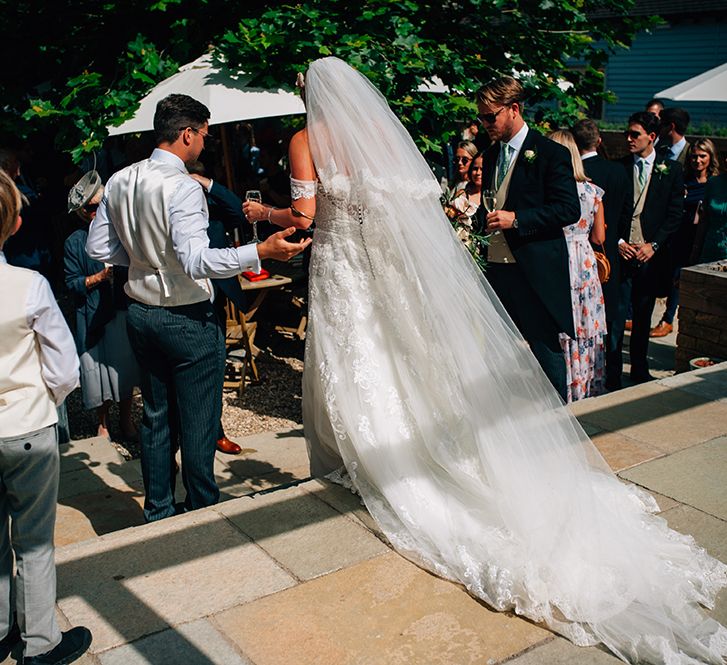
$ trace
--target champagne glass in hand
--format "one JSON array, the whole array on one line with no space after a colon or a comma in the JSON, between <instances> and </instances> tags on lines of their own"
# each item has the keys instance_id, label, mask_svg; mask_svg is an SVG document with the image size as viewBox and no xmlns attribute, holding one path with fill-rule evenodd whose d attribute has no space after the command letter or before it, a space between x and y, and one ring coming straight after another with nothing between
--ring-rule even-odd
<instances>
[{"instance_id":1,"label":"champagne glass in hand","mask_svg":"<svg viewBox=\"0 0 727 665\"><path fill-rule=\"evenodd\" d=\"M258 190L247 190L245 196L246 201L261 203L262 201L261 192ZM260 242L257 232L257 221L253 221L252 225L253 229L253 238L249 244L256 244Z\"/></svg>"},{"instance_id":2,"label":"champagne glass in hand","mask_svg":"<svg viewBox=\"0 0 727 665\"><path fill-rule=\"evenodd\" d=\"M487 189L482 191L482 203L484 206L487 213L493 212L497 209L496 190Z\"/></svg>"}]
</instances>

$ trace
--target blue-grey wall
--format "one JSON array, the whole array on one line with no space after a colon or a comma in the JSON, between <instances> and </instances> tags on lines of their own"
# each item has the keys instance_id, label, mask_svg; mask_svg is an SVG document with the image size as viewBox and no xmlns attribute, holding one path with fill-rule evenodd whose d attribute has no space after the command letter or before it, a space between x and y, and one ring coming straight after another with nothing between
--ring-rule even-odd
<instances>
[{"instance_id":1,"label":"blue-grey wall","mask_svg":"<svg viewBox=\"0 0 727 665\"><path fill-rule=\"evenodd\" d=\"M674 23L666 27L656 28L651 33L640 33L634 41L630 50L619 51L611 57L606 68L606 87L617 95L619 101L605 106L603 119L610 122L623 122L633 112L643 110L645 104L655 93L727 62L727 19L715 19L694 23ZM727 126L727 103L696 103L674 102L673 105L685 108L691 115L693 124L708 122L714 125Z\"/></svg>"}]
</instances>

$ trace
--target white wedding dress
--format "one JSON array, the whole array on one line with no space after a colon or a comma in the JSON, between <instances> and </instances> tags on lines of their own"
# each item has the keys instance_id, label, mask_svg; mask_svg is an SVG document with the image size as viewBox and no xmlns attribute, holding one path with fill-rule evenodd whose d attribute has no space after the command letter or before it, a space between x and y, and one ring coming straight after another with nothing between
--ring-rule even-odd
<instances>
[{"instance_id":1,"label":"white wedding dress","mask_svg":"<svg viewBox=\"0 0 727 665\"><path fill-rule=\"evenodd\" d=\"M704 614L699 605L711 606L718 590L727 583L727 567L698 548L693 539L668 529L651 496L618 480L554 391L523 340L441 212L438 184L382 97L365 78L334 57L313 62L305 80L309 140L318 175L316 226L310 270L310 323L303 380L304 424L314 474L321 475L343 464L370 512L398 552L437 574L457 582L497 610L513 610L564 635L578 645L604 644L625 661L669 664L722 663L727 651L727 630ZM293 196L312 195L299 185Z\"/></svg>"}]
</instances>

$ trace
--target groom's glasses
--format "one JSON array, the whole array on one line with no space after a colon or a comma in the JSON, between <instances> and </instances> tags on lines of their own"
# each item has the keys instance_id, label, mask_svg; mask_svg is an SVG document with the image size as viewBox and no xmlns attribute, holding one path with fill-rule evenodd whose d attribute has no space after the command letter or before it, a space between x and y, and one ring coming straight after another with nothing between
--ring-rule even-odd
<instances>
[{"instance_id":1,"label":"groom's glasses","mask_svg":"<svg viewBox=\"0 0 727 665\"><path fill-rule=\"evenodd\" d=\"M497 111L493 113L493 112L481 114L477 116L481 123L492 124L496 121L497 116L507 107L503 106Z\"/></svg>"}]
</instances>

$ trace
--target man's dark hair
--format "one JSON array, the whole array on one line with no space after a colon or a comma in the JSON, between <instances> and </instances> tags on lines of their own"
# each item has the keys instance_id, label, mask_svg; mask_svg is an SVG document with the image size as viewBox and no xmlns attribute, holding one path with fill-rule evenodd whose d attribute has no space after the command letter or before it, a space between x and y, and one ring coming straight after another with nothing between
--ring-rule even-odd
<instances>
[{"instance_id":1,"label":"man's dark hair","mask_svg":"<svg viewBox=\"0 0 727 665\"><path fill-rule=\"evenodd\" d=\"M678 134L683 135L686 133L690 120L690 116L688 112L682 108L670 107L662 110L660 116L660 125L664 127L673 123L674 124L674 128Z\"/></svg>"},{"instance_id":2,"label":"man's dark hair","mask_svg":"<svg viewBox=\"0 0 727 665\"><path fill-rule=\"evenodd\" d=\"M154 117L154 128L157 145L164 142L173 143L177 139L181 131L188 127L199 129L207 122L210 116L209 108L187 95L181 94L171 94L159 101L157 105Z\"/></svg>"},{"instance_id":3,"label":"man's dark hair","mask_svg":"<svg viewBox=\"0 0 727 665\"><path fill-rule=\"evenodd\" d=\"M638 124L644 129L647 134L654 133L658 133L659 127L659 118L653 113L645 111L641 111L633 114L629 117L628 122L629 125L634 124Z\"/></svg>"},{"instance_id":4,"label":"man's dark hair","mask_svg":"<svg viewBox=\"0 0 727 665\"><path fill-rule=\"evenodd\" d=\"M651 107L654 106L658 106L660 110L665 108L663 102L658 99L655 98L648 101L645 106L645 110L647 110Z\"/></svg>"},{"instance_id":5,"label":"man's dark hair","mask_svg":"<svg viewBox=\"0 0 727 665\"><path fill-rule=\"evenodd\" d=\"M576 122L571 131L577 146L580 151L593 150L597 148L600 135L597 123L589 117Z\"/></svg>"}]
</instances>

